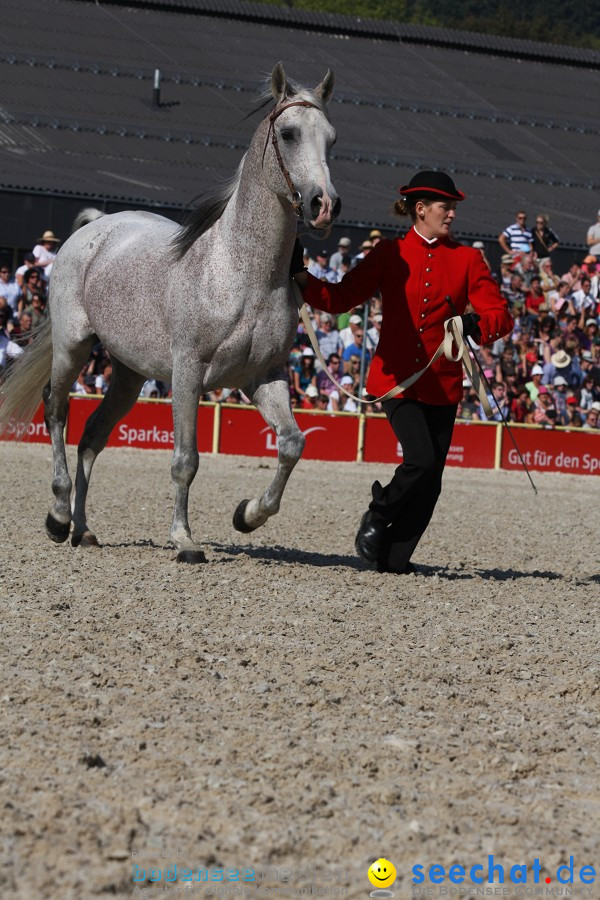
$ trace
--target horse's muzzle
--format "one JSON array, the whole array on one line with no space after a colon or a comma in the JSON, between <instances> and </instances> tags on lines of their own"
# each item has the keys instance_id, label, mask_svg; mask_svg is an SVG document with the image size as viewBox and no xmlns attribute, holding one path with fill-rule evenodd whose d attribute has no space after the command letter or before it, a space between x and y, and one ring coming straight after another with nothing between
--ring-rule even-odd
<instances>
[{"instance_id":1,"label":"horse's muzzle","mask_svg":"<svg viewBox=\"0 0 600 900\"><path fill-rule=\"evenodd\" d=\"M311 227L319 229L323 229L329 227L335 218L338 216L341 209L341 199L335 194L331 196L321 193L317 193L312 198L310 202L310 211L312 218L310 222Z\"/></svg>"}]
</instances>

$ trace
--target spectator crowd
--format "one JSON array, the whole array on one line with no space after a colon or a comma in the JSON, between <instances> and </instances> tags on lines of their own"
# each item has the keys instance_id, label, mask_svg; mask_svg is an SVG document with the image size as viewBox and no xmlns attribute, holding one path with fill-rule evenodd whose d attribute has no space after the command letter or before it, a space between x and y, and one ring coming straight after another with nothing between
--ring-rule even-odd
<instances>
[{"instance_id":1,"label":"spectator crowd","mask_svg":"<svg viewBox=\"0 0 600 900\"><path fill-rule=\"evenodd\" d=\"M600 209L595 224L591 225L586 236L587 252L565 272L555 271L554 256L560 242L544 214L537 215L530 230L524 210L497 237L502 253L499 270L493 273L515 319L513 331L490 346L474 348L490 385L494 418L552 428L560 426L600 429ZM13 274L8 264L0 265L0 373L21 353L46 315L48 282L60 240L47 229ZM369 400L364 389L370 362L376 349L382 322L381 298L374 295L365 305L336 316L309 309L320 350L327 362L327 369L350 394ZM319 363L301 321L287 364L291 403L294 408L356 412L359 405L335 386ZM375 228L354 252L351 237L341 237L335 253L319 247L313 257L305 250L305 265L316 278L336 283L372 251L383 235ZM72 387L75 393L102 394L109 388L112 371L110 355L98 342ZM456 417L463 422L486 419L478 397L466 378ZM219 389L204 395L203 400L232 403L250 403L240 390ZM170 385L150 380L142 387L142 397L169 398ZM379 411L378 404L370 402L361 409L368 414ZM486 260L484 244L475 241L474 246Z\"/></svg>"}]
</instances>

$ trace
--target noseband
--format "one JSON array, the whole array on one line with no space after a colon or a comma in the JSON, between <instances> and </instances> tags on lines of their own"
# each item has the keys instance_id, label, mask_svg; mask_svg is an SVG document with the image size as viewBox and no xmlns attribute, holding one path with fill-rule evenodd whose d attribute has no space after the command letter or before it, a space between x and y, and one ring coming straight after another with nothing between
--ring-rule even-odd
<instances>
[{"instance_id":1,"label":"noseband","mask_svg":"<svg viewBox=\"0 0 600 900\"><path fill-rule=\"evenodd\" d=\"M271 113L269 117L269 127L262 158L263 163L270 136L278 164L289 189L291 196L291 203L295 213L300 218L303 214L303 203L301 193L295 188L289 173L285 165L279 149L278 141L274 124L275 120L286 110L295 106L301 106L309 108L319 108L308 101L292 101L280 107L276 107Z\"/></svg>"}]
</instances>

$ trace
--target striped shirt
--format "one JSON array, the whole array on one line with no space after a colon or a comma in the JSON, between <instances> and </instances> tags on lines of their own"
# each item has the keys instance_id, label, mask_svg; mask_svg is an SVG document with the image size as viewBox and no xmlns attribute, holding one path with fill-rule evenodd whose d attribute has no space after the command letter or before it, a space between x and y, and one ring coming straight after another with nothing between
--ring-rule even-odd
<instances>
[{"instance_id":1,"label":"striped shirt","mask_svg":"<svg viewBox=\"0 0 600 900\"><path fill-rule=\"evenodd\" d=\"M509 244L511 252L530 252L532 248L533 235L529 229L523 228L519 225L515 223L504 229L503 235L507 240Z\"/></svg>"}]
</instances>

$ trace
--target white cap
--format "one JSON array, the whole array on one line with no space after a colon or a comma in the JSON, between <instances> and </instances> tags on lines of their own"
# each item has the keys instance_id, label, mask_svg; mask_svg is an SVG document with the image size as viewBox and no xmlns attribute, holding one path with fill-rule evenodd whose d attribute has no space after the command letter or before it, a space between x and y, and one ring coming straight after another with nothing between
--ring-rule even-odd
<instances>
[{"instance_id":1,"label":"white cap","mask_svg":"<svg viewBox=\"0 0 600 900\"><path fill-rule=\"evenodd\" d=\"M553 380L553 384L556 386L563 385L567 385L567 381L561 376L556 376Z\"/></svg>"},{"instance_id":2,"label":"white cap","mask_svg":"<svg viewBox=\"0 0 600 900\"><path fill-rule=\"evenodd\" d=\"M383 318L381 314L377 314L373 316L373 322L379 323L382 322L382 318Z\"/></svg>"},{"instance_id":3,"label":"white cap","mask_svg":"<svg viewBox=\"0 0 600 900\"><path fill-rule=\"evenodd\" d=\"M600 402L596 401L589 407L593 410L600 412Z\"/></svg>"},{"instance_id":4,"label":"white cap","mask_svg":"<svg viewBox=\"0 0 600 900\"><path fill-rule=\"evenodd\" d=\"M350 375L345 375L340 381L341 386L342 385L353 384L353 379Z\"/></svg>"},{"instance_id":5,"label":"white cap","mask_svg":"<svg viewBox=\"0 0 600 900\"><path fill-rule=\"evenodd\" d=\"M539 365L535 364L533 368L531 374L534 375L543 375L543 368Z\"/></svg>"},{"instance_id":6,"label":"white cap","mask_svg":"<svg viewBox=\"0 0 600 900\"><path fill-rule=\"evenodd\" d=\"M350 317L349 322L351 324L361 324L362 322L362 318L355 314Z\"/></svg>"},{"instance_id":7,"label":"white cap","mask_svg":"<svg viewBox=\"0 0 600 900\"><path fill-rule=\"evenodd\" d=\"M307 397L317 397L319 392L318 391L317 387L311 384L310 383L307 387L305 392Z\"/></svg>"},{"instance_id":8,"label":"white cap","mask_svg":"<svg viewBox=\"0 0 600 900\"><path fill-rule=\"evenodd\" d=\"M315 357L315 353L314 352L311 348L307 347L302 351L302 356L305 357Z\"/></svg>"},{"instance_id":9,"label":"white cap","mask_svg":"<svg viewBox=\"0 0 600 900\"><path fill-rule=\"evenodd\" d=\"M481 250L485 248L485 246L483 242L479 241L475 241L472 245L473 248Z\"/></svg>"}]
</instances>

